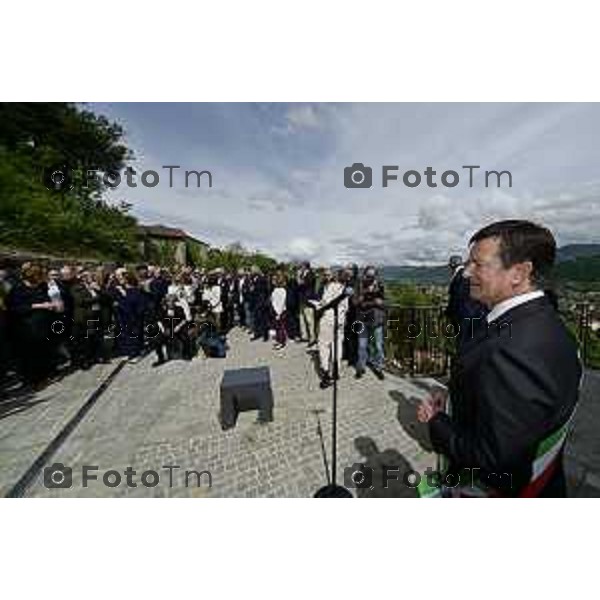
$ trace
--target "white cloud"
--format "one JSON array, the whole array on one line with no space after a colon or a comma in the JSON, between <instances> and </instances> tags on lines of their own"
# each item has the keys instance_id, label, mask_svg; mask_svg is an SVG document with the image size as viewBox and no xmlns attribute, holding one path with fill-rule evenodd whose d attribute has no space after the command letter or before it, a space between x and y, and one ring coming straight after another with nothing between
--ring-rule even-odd
<instances>
[{"instance_id":1,"label":"white cloud","mask_svg":"<svg viewBox=\"0 0 600 600\"><path fill-rule=\"evenodd\" d=\"M296 131L302 129L311 129L318 128L321 124L316 107L306 104L308 105L293 105L288 111L286 115L286 119L291 131Z\"/></svg>"},{"instance_id":2,"label":"white cloud","mask_svg":"<svg viewBox=\"0 0 600 600\"><path fill-rule=\"evenodd\" d=\"M318 256L321 249L319 244L315 241L309 238L303 237L298 237L292 239L289 243L285 252L290 259L295 260L313 260Z\"/></svg>"}]
</instances>

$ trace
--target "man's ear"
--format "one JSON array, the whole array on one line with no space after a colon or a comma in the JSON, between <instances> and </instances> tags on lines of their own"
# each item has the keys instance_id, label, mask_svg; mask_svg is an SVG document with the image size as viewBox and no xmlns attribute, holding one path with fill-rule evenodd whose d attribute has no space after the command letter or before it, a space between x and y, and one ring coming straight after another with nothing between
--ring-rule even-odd
<instances>
[{"instance_id":1,"label":"man's ear","mask_svg":"<svg viewBox=\"0 0 600 600\"><path fill-rule=\"evenodd\" d=\"M515 264L515 271L513 281L516 284L531 282L532 278L533 269L533 265L531 261L524 261L526 262Z\"/></svg>"}]
</instances>

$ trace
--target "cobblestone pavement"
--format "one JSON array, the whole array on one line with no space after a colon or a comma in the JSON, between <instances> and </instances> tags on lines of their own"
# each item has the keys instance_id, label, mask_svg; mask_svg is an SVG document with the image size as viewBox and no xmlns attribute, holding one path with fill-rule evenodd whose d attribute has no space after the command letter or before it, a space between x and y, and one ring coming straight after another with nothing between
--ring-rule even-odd
<instances>
[{"instance_id":1,"label":"cobblestone pavement","mask_svg":"<svg viewBox=\"0 0 600 600\"><path fill-rule=\"evenodd\" d=\"M135 364L127 364L50 460L72 468L72 488L50 490L43 485L43 471L29 488L27 496L80 497L117 496L308 497L327 482L321 439L330 465L331 411L331 390L321 390L307 345L294 343L277 353L270 342L250 342L246 333L237 328L229 335L230 350L226 359L195 359L191 362L174 361L153 369L154 354ZM355 491L358 496L415 496L412 488L392 479L386 487L382 485L381 465L399 466L398 479L408 469L423 472L436 464L422 426L414 422L414 404L426 391L404 379L390 376L382 383L370 372L357 382L349 369L343 367L338 399L338 482L343 482L344 469L359 461L375 469L371 487ZM100 365L88 372L76 373L30 399L27 407L0 420L0 484L5 494L113 367ZM235 428L222 432L218 419L220 382L225 369L269 365L274 396L274 421L264 425L255 424L256 411L241 413ZM96 465L98 480L82 486L82 465ZM108 488L101 479L108 470L120 472L121 484ZM141 480L143 471L156 471L161 481L154 487L146 487ZM210 472L212 486L208 474L190 475L185 485L185 471ZM127 485L127 466L137 472L129 478L137 487ZM151 473L144 480L150 485L156 481ZM114 473L108 482L116 482ZM320 422L322 439L317 431Z\"/></svg>"},{"instance_id":2,"label":"cobblestone pavement","mask_svg":"<svg viewBox=\"0 0 600 600\"><path fill-rule=\"evenodd\" d=\"M581 497L600 497L600 371L594 371L588 370L585 374L582 388L581 399L574 418L573 427L566 444L565 453L565 464L570 495Z\"/></svg>"},{"instance_id":3,"label":"cobblestone pavement","mask_svg":"<svg viewBox=\"0 0 600 600\"><path fill-rule=\"evenodd\" d=\"M154 354L135 364L127 364L50 460L72 468L72 488L50 490L43 485L43 471L28 490L27 496L76 497L165 497L308 497L328 481L322 450L323 443L330 469L331 390L320 390L312 359L304 344L291 344L278 354L269 343L249 341L247 334L237 328L230 335L230 350L226 359L195 359L191 362L175 361L153 370ZM370 373L357 382L349 369L343 367L338 400L338 481L343 483L344 469L360 461L373 469L372 487L353 491L358 496L414 496L414 490L401 482L403 473L413 469L421 473L436 464L424 427L415 421L415 403L435 381L422 379L413 381L388 375L383 383ZM35 395L0 405L0 490L4 496L113 369L116 364L95 366L91 371L75 373ZM600 418L600 372L587 373L581 401L565 453L570 494L577 496L600 496L600 437L596 434ZM255 424L256 411L242 413L235 428L222 432L218 420L220 382L225 369L269 365L275 401L273 422L265 425ZM382 465L398 466L398 480L382 486ZM82 465L98 466L97 479L82 487ZM121 484L110 488L101 481L108 470L120 472ZM128 486L125 471L130 466L136 473L129 478L138 487ZM140 478L145 471L156 471L160 480L156 487L153 473L147 473L144 486ZM187 486L184 471L207 472L199 477L190 472ZM112 473L108 483L117 481Z\"/></svg>"}]
</instances>

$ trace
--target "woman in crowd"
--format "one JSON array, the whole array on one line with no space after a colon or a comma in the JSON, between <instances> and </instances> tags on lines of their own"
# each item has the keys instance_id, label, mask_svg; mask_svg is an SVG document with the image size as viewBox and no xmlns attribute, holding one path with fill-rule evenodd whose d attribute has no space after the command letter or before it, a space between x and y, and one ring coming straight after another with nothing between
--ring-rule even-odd
<instances>
[{"instance_id":1,"label":"woman in crowd","mask_svg":"<svg viewBox=\"0 0 600 600\"><path fill-rule=\"evenodd\" d=\"M218 276L214 273L208 276L207 284L203 292L202 299L205 302L209 304L212 319L217 332L221 333L223 330L222 314L223 315L222 291L221 287L218 283Z\"/></svg>"},{"instance_id":2,"label":"woman in crowd","mask_svg":"<svg viewBox=\"0 0 600 600\"><path fill-rule=\"evenodd\" d=\"M138 285L138 280L134 274L126 271L121 271L117 273L116 298L116 311L119 328L116 340L118 353L127 356L134 361L139 357L143 348L143 319L145 311L145 302Z\"/></svg>"},{"instance_id":3,"label":"woman in crowd","mask_svg":"<svg viewBox=\"0 0 600 600\"><path fill-rule=\"evenodd\" d=\"M277 350L284 348L287 340L286 325L286 301L287 295L284 276L278 272L273 278L273 290L271 294L271 306L274 322L274 326L276 334L276 343L274 347Z\"/></svg>"},{"instance_id":4,"label":"woman in crowd","mask_svg":"<svg viewBox=\"0 0 600 600\"><path fill-rule=\"evenodd\" d=\"M9 320L9 332L16 357L18 371L26 383L36 387L41 386L49 376L53 367L52 345L49 339L56 305L49 299L46 272L41 266L27 263L22 268L21 279L10 291L6 300Z\"/></svg>"}]
</instances>

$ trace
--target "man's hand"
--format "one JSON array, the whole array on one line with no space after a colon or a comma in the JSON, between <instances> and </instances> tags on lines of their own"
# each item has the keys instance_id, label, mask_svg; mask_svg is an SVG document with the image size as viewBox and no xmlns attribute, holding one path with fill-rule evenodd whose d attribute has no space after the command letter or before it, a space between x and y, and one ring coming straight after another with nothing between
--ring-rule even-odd
<instances>
[{"instance_id":1,"label":"man's hand","mask_svg":"<svg viewBox=\"0 0 600 600\"><path fill-rule=\"evenodd\" d=\"M436 389L431 392L429 396L423 400L421 402L417 409L417 418L422 423L427 423L437 414L444 411L447 399L447 391L440 389Z\"/></svg>"},{"instance_id":2,"label":"man's hand","mask_svg":"<svg viewBox=\"0 0 600 600\"><path fill-rule=\"evenodd\" d=\"M50 310L54 309L54 304L51 302L44 302L42 303L35 303L31 305L32 310L33 309L37 309Z\"/></svg>"}]
</instances>

